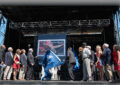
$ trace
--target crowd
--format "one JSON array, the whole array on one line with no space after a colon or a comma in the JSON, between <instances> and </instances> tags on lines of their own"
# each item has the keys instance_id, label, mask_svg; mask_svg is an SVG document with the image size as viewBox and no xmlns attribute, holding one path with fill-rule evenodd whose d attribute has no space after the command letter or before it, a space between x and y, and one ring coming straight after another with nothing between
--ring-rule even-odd
<instances>
[{"instance_id":1,"label":"crowd","mask_svg":"<svg viewBox=\"0 0 120 85\"><path fill-rule=\"evenodd\" d=\"M120 47L117 45L113 45L113 51L112 53L110 47L109 49L109 44L105 43L104 43L102 47L99 45L96 46L96 51L91 50L91 46L87 45L87 43L83 43L81 47L79 47L79 51L78 58L80 67L80 71L82 76L82 81L89 81L96 80L96 78L94 77L96 77L95 73L98 74L99 72L99 76L101 81L108 80L110 82L112 82L114 80L113 75L113 71L115 72L116 70L119 80L120 78ZM72 81L73 79L74 81L75 77L72 70L74 65L75 65L75 57L72 51L72 49L70 46L68 49L68 55L67 55L69 58L69 69L68 67L69 74L71 78Z\"/></svg>"},{"instance_id":2,"label":"crowd","mask_svg":"<svg viewBox=\"0 0 120 85\"><path fill-rule=\"evenodd\" d=\"M87 43L83 43L81 47L79 47L78 61L79 63L80 68L79 70L80 76L76 76L83 78L80 80L85 81L100 80L102 81L107 80L110 82L112 82L114 79L114 72L117 72L118 77L120 80L120 47L117 45L113 45L113 51L112 53L110 47L109 49L109 44L105 43L104 43L102 47L99 45L96 46L96 51L91 50L91 46L87 45ZM17 49L15 54L13 54L13 49L12 47L8 47L7 52L5 51L6 49L5 45L2 45L0 49L0 80L12 80L10 79L17 80L32 80L34 75L35 74L33 74L36 69L32 68L35 67L35 59L39 58L36 56L35 58L33 55L33 50L31 47L28 51L27 56L26 54L26 50L24 49ZM65 75L61 73L59 74L66 76L67 72L68 72L70 79L71 80L75 80L75 76L74 73L73 68L76 64L76 61L75 56L73 52L71 47L69 47L67 51L68 61L68 62L66 60L65 64L67 62L67 70L69 70L65 72L66 66L65 68L62 64L61 69L65 70L64 71ZM96 79L96 77L99 73L99 79ZM38 69L41 69L39 66L38 65ZM52 69L52 70L57 71L59 70L56 70ZM114 69L112 68L113 66L114 64ZM44 69L42 67L43 71ZM42 70L41 73L43 73ZM51 74L53 75L52 72ZM38 73L37 75L39 75ZM56 75L58 75L57 73Z\"/></svg>"}]
</instances>

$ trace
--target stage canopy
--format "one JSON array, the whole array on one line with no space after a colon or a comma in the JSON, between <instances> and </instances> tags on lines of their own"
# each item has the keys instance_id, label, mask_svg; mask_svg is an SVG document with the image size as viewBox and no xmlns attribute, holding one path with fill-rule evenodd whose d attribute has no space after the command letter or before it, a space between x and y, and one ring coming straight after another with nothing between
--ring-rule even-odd
<instances>
[{"instance_id":1,"label":"stage canopy","mask_svg":"<svg viewBox=\"0 0 120 85\"><path fill-rule=\"evenodd\" d=\"M119 5L120 3L120 1L118 0L1 0L0 3L2 5Z\"/></svg>"}]
</instances>

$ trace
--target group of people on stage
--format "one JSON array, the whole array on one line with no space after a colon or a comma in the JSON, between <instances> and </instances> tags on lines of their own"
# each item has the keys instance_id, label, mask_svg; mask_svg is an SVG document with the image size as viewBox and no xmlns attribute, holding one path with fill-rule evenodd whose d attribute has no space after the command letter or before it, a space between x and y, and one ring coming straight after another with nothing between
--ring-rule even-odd
<instances>
[{"instance_id":1,"label":"group of people on stage","mask_svg":"<svg viewBox=\"0 0 120 85\"><path fill-rule=\"evenodd\" d=\"M4 78L2 79L5 80L10 80L12 76L11 74L13 73L13 78L11 79L15 80L20 79L18 80L23 80L27 79L28 80L32 79L33 73L33 67L35 63L34 61L34 57L32 53L33 53L33 49L31 48L30 48L28 53L26 57L26 51L25 49L19 50L21 49L17 49L15 54L13 54L13 49L12 47L8 47L8 51L6 52L5 53L6 48L5 45L2 45L0 49L0 64L1 62L0 66L1 64L0 73L0 79Z\"/></svg>"},{"instance_id":2,"label":"group of people on stage","mask_svg":"<svg viewBox=\"0 0 120 85\"><path fill-rule=\"evenodd\" d=\"M100 79L102 81L107 79L110 82L114 81L113 80L113 70L118 72L117 73L117 74L120 80L120 47L117 45L113 45L113 51L112 53L109 47L109 44L105 43L104 43L102 47L99 45L96 46L96 51L91 50L91 46L87 45L87 43L83 43L81 47L79 47L78 62L79 60L80 68L80 72L83 73L82 77L82 81L88 81L95 80L94 74L96 70L95 71L95 67L96 67L99 73ZM74 53L73 55L72 49L73 48L69 47L67 53L68 58L69 56L69 63L68 68L69 74L71 78L71 80L74 80L75 78L73 72L73 70L72 70L74 66L76 61L75 58ZM112 64L114 65L114 69L112 69ZM105 79L103 78L108 77Z\"/></svg>"},{"instance_id":3,"label":"group of people on stage","mask_svg":"<svg viewBox=\"0 0 120 85\"><path fill-rule=\"evenodd\" d=\"M78 61L80 66L80 68L79 72L80 72L82 76L76 76L78 77L82 77L82 81L90 81L95 80L95 78L94 73L96 72L95 68L97 68L97 75L99 72L100 80L102 81L107 79L110 82L112 82L114 78L113 79L113 74L112 63L114 66L114 71L116 71L119 79L120 79L120 47L117 45L113 45L113 51L112 53L110 47L109 49L109 44L105 43L104 43L102 47L99 45L96 46L96 51L91 50L91 46L87 45L87 43L83 43L81 47L79 47ZM24 49L17 49L15 54L13 54L13 49L12 47L8 47L8 51L6 52L5 53L6 48L5 45L2 45L0 49L0 80L10 80L12 77L14 81L15 80L19 79L20 80L25 80L25 79L29 80L33 79L33 74L35 69L33 69L33 68L35 64L35 59L37 59L37 55L35 58L33 55L33 50L31 47L28 51L27 56L26 54L26 50ZM67 55L69 60L67 68L68 70L69 75L71 79L71 80L75 80L75 77L73 72L73 68L76 64L76 61L75 56L73 52L71 47L69 47L67 51ZM39 69L41 69L40 66ZM107 77L106 79L104 78ZM13 73L13 77L12 75ZM62 66L61 67L62 69Z\"/></svg>"}]
</instances>

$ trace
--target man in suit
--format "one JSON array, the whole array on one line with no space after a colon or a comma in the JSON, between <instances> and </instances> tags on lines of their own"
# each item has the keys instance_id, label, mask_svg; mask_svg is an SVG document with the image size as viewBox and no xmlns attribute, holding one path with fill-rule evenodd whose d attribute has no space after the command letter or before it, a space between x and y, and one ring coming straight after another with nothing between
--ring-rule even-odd
<instances>
[{"instance_id":1,"label":"man in suit","mask_svg":"<svg viewBox=\"0 0 120 85\"><path fill-rule=\"evenodd\" d=\"M5 49L6 49L5 45L2 45L0 49L0 64L4 65L2 64L4 64L5 54ZM1 67L0 70L0 80L1 80L3 73L3 67Z\"/></svg>"},{"instance_id":2,"label":"man in suit","mask_svg":"<svg viewBox=\"0 0 120 85\"><path fill-rule=\"evenodd\" d=\"M111 50L109 48L109 44L105 43L103 45L103 50L102 57L103 63L105 67L105 72L106 76L110 83L111 81L112 83L113 74L112 74L111 61L111 57L112 59L111 54Z\"/></svg>"},{"instance_id":3,"label":"man in suit","mask_svg":"<svg viewBox=\"0 0 120 85\"><path fill-rule=\"evenodd\" d=\"M74 80L73 68L76 63L75 57L72 51L72 49L73 48L69 47L67 53L67 55L69 58L68 70L71 80Z\"/></svg>"},{"instance_id":4,"label":"man in suit","mask_svg":"<svg viewBox=\"0 0 120 85\"><path fill-rule=\"evenodd\" d=\"M13 68L13 49L14 48L10 47L8 48L8 52L6 52L5 57L5 63L6 67L4 72L4 76L3 79L5 80L7 80L5 79L10 80Z\"/></svg>"},{"instance_id":5,"label":"man in suit","mask_svg":"<svg viewBox=\"0 0 120 85\"><path fill-rule=\"evenodd\" d=\"M25 79L25 75L27 70L27 57L25 53L26 53L25 49L22 49L21 51L22 53L20 58L21 66L19 74L19 80L24 80Z\"/></svg>"},{"instance_id":6,"label":"man in suit","mask_svg":"<svg viewBox=\"0 0 120 85\"><path fill-rule=\"evenodd\" d=\"M28 56L27 54L28 67L27 76L27 80L29 80L33 79L33 67L35 63L34 61L33 50L31 47L29 50Z\"/></svg>"}]
</instances>

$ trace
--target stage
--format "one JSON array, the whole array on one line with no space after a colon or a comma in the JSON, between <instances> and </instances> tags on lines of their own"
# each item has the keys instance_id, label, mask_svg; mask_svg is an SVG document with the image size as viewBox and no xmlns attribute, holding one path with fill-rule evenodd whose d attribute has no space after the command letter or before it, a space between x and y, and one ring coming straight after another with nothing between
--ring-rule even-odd
<instances>
[{"instance_id":1,"label":"stage","mask_svg":"<svg viewBox=\"0 0 120 85\"><path fill-rule=\"evenodd\" d=\"M120 85L120 81L118 84L118 81L117 81L110 83L106 81L88 81L90 82L86 81L88 82L78 81L47 81L33 80L27 80L23 81L19 80L13 81L15 80L1 80L0 83L0 85L49 85L47 84L52 85Z\"/></svg>"}]
</instances>

